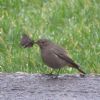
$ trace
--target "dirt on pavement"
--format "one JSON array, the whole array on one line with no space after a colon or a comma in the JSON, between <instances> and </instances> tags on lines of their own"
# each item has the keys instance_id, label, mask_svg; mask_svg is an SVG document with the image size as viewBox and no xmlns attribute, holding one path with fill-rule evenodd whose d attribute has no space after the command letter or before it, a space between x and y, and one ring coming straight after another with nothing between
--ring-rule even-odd
<instances>
[{"instance_id":1,"label":"dirt on pavement","mask_svg":"<svg viewBox=\"0 0 100 100\"><path fill-rule=\"evenodd\" d=\"M86 75L85 77L81 77L78 75L61 75L56 79L52 77L46 75L36 74L18 73L6 74L8 73L0 73L0 100L100 100L100 75L95 75L97 76L91 75Z\"/></svg>"}]
</instances>

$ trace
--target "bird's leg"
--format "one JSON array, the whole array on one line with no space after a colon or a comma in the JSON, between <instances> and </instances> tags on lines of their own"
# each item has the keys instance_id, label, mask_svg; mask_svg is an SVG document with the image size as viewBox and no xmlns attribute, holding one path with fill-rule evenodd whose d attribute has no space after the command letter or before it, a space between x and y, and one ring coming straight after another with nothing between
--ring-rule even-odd
<instances>
[{"instance_id":1,"label":"bird's leg","mask_svg":"<svg viewBox=\"0 0 100 100\"><path fill-rule=\"evenodd\" d=\"M60 70L60 67L57 72L57 74L55 74L53 78L56 79L58 78Z\"/></svg>"},{"instance_id":2,"label":"bird's leg","mask_svg":"<svg viewBox=\"0 0 100 100\"><path fill-rule=\"evenodd\" d=\"M57 72L57 74L52 74L54 70L53 70L48 74L44 74L50 76L52 77L50 78L57 79L58 78L60 70L60 67Z\"/></svg>"},{"instance_id":3,"label":"bird's leg","mask_svg":"<svg viewBox=\"0 0 100 100\"><path fill-rule=\"evenodd\" d=\"M53 75L58 76L60 71L60 67L57 72L57 74L53 74L54 69L47 75Z\"/></svg>"},{"instance_id":4,"label":"bird's leg","mask_svg":"<svg viewBox=\"0 0 100 100\"><path fill-rule=\"evenodd\" d=\"M49 75L53 75L53 71L55 70L52 70L49 74Z\"/></svg>"},{"instance_id":5,"label":"bird's leg","mask_svg":"<svg viewBox=\"0 0 100 100\"><path fill-rule=\"evenodd\" d=\"M57 77L59 75L60 69L60 67L57 72Z\"/></svg>"},{"instance_id":6,"label":"bird's leg","mask_svg":"<svg viewBox=\"0 0 100 100\"><path fill-rule=\"evenodd\" d=\"M54 75L52 74L54 70L53 70L49 73L44 75L52 76L50 75Z\"/></svg>"}]
</instances>

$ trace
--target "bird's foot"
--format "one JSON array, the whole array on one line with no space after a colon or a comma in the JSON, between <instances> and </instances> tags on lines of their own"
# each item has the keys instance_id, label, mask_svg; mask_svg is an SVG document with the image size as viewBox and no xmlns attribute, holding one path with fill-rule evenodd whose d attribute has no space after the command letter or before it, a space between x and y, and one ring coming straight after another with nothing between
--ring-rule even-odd
<instances>
[{"instance_id":1,"label":"bird's foot","mask_svg":"<svg viewBox=\"0 0 100 100\"><path fill-rule=\"evenodd\" d=\"M47 74L44 74L48 76L53 76L53 74L51 73Z\"/></svg>"},{"instance_id":2,"label":"bird's foot","mask_svg":"<svg viewBox=\"0 0 100 100\"><path fill-rule=\"evenodd\" d=\"M53 79L58 79L58 76L60 75L54 74L50 77Z\"/></svg>"},{"instance_id":3,"label":"bird's foot","mask_svg":"<svg viewBox=\"0 0 100 100\"><path fill-rule=\"evenodd\" d=\"M80 77L83 78L87 75L85 74L80 74Z\"/></svg>"},{"instance_id":4,"label":"bird's foot","mask_svg":"<svg viewBox=\"0 0 100 100\"><path fill-rule=\"evenodd\" d=\"M58 74L54 74L51 73L47 74L43 74L53 79L57 79L59 75Z\"/></svg>"}]
</instances>

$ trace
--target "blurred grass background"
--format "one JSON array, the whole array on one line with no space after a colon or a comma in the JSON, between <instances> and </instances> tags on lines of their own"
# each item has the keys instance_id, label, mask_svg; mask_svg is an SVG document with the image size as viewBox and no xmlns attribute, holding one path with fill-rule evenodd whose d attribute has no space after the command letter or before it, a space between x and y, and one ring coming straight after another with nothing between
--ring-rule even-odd
<instances>
[{"instance_id":1,"label":"blurred grass background","mask_svg":"<svg viewBox=\"0 0 100 100\"><path fill-rule=\"evenodd\" d=\"M30 48L25 49L20 46L20 39L22 34L25 33L29 35L32 39L36 40L44 37L50 39L55 42L67 49L70 55L76 62L80 64L83 70L88 73L100 73L100 0L0 0L0 71L3 72L16 72L20 71L32 73L47 73L51 71L52 70L45 65L44 65L41 59L38 46L34 46ZM74 69L69 68L65 68L61 70L61 73L76 73L78 72Z\"/></svg>"}]
</instances>

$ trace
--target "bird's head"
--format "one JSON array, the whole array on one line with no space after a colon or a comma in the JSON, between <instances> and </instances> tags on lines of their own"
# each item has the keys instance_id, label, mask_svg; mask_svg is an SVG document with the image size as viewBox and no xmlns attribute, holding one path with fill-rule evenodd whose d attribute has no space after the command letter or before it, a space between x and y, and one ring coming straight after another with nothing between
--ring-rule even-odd
<instances>
[{"instance_id":1,"label":"bird's head","mask_svg":"<svg viewBox=\"0 0 100 100\"><path fill-rule=\"evenodd\" d=\"M50 45L51 42L47 39L40 39L34 43L38 44L36 45L39 45L40 48L44 48Z\"/></svg>"}]
</instances>

